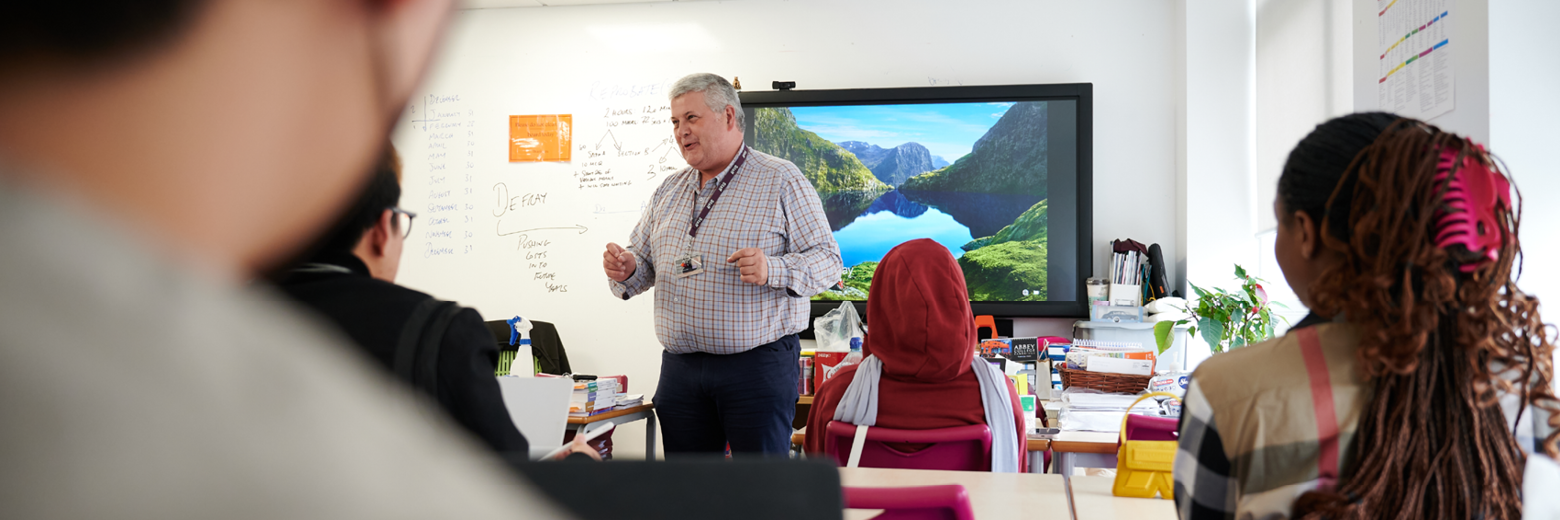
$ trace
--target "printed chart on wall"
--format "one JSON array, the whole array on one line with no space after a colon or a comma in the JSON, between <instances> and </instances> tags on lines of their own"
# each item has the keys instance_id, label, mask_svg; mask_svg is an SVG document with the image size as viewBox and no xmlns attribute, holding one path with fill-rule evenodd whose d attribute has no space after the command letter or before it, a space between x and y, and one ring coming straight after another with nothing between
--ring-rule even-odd
<instances>
[{"instance_id":1,"label":"printed chart on wall","mask_svg":"<svg viewBox=\"0 0 1560 520\"><path fill-rule=\"evenodd\" d=\"M531 105L524 96L507 96L499 89L428 93L411 102L394 139L403 161L403 207L419 213L405 247L399 282L472 307L492 316L510 315L525 303L573 301L583 306L610 296L601 267L601 252L608 241L624 242L656 187L669 175L685 167L672 136L663 82L645 82L626 87L611 82L578 89L576 98Z\"/></svg>"},{"instance_id":2,"label":"printed chart on wall","mask_svg":"<svg viewBox=\"0 0 1560 520\"><path fill-rule=\"evenodd\" d=\"M1449 0L1378 0L1379 77L1378 82L1379 108L1405 116L1428 120L1451 111L1454 107L1455 84L1450 47Z\"/></svg>"}]
</instances>

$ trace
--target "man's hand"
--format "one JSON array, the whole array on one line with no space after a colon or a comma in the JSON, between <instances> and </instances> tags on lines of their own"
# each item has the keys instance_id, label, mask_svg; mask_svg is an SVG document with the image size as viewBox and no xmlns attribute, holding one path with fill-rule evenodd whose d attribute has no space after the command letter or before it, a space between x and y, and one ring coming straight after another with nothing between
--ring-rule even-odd
<instances>
[{"instance_id":1,"label":"man's hand","mask_svg":"<svg viewBox=\"0 0 1560 520\"><path fill-rule=\"evenodd\" d=\"M598 462L603 461L599 452L585 441L585 436L582 431L577 433L570 444L568 449L556 456L553 460L562 460L575 453L583 453Z\"/></svg>"},{"instance_id":2,"label":"man's hand","mask_svg":"<svg viewBox=\"0 0 1560 520\"><path fill-rule=\"evenodd\" d=\"M636 272L636 261L633 253L614 243L608 243L604 255L604 260L603 264L606 275L611 279L618 282L624 282Z\"/></svg>"},{"instance_id":3,"label":"man's hand","mask_svg":"<svg viewBox=\"0 0 1560 520\"><path fill-rule=\"evenodd\" d=\"M741 276L741 281L758 285L766 285L768 278L768 265L766 256L759 248L745 248L734 253L727 259L727 263L735 263L740 270Z\"/></svg>"}]
</instances>

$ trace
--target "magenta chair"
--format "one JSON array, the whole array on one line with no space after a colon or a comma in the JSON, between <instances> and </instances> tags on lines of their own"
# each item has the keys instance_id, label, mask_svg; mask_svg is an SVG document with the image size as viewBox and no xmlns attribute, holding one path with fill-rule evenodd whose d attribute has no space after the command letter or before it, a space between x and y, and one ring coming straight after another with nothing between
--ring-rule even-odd
<instances>
[{"instance_id":1,"label":"magenta chair","mask_svg":"<svg viewBox=\"0 0 1560 520\"><path fill-rule=\"evenodd\" d=\"M1178 419L1133 415L1129 415L1126 420L1125 437L1130 440L1166 441L1178 441Z\"/></svg>"},{"instance_id":2,"label":"magenta chair","mask_svg":"<svg viewBox=\"0 0 1560 520\"><path fill-rule=\"evenodd\" d=\"M992 435L988 425L968 425L956 427L928 430L904 430L874 427L869 427L859 463L860 467L943 470L990 471ZM847 465L857 425L831 420L825 430L825 452L841 466ZM884 443L911 443L932 445L918 451L906 452L889 447Z\"/></svg>"},{"instance_id":3,"label":"magenta chair","mask_svg":"<svg viewBox=\"0 0 1560 520\"><path fill-rule=\"evenodd\" d=\"M842 487L845 509L884 509L883 513L876 516L872 520L975 520L966 489L961 485L946 485L886 488Z\"/></svg>"}]
</instances>

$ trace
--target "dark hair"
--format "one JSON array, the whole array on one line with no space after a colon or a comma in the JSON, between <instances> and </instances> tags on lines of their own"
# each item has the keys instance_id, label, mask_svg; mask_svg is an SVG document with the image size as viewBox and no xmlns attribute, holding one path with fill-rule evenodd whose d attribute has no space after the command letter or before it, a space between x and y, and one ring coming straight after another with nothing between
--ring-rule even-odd
<instances>
[{"instance_id":1,"label":"dark hair","mask_svg":"<svg viewBox=\"0 0 1560 520\"><path fill-rule=\"evenodd\" d=\"M1290 152L1278 182L1277 195L1283 204L1286 223L1294 211L1304 212L1320 226L1328 211L1327 203L1336 191L1344 195L1344 201L1352 197L1352 184L1339 186L1352 161L1399 117L1393 114L1381 112L1367 112L1338 117L1320 125ZM1336 236L1346 240L1350 234L1347 224L1349 208L1345 205L1334 210L1338 212L1330 230Z\"/></svg>"},{"instance_id":2,"label":"dark hair","mask_svg":"<svg viewBox=\"0 0 1560 520\"><path fill-rule=\"evenodd\" d=\"M1320 274L1310 288L1315 313L1324 316L1343 315L1360 330L1358 364L1371 389L1350 446L1350 459L1335 489L1309 492L1295 500L1293 515L1298 518L1464 518L1515 519L1521 517L1522 452L1497 402L1501 395L1517 395L1527 405L1550 411L1550 426L1560 426L1560 405L1551 389L1554 347L1539 316L1537 299L1516 287L1512 270L1519 252L1517 208L1503 203L1495 205L1493 221L1505 238L1494 260L1469 266L1457 250L1437 247L1435 236L1441 217L1459 210L1447 204L1451 180L1461 166L1438 178L1440 155L1449 154L1500 175L1496 160L1471 141L1422 122L1383 113L1363 113L1337 118L1320 125L1292 151L1279 181L1278 196L1286 216L1302 211L1318 222L1323 249L1343 259ZM1560 432L1538 443L1552 457L1557 456Z\"/></svg>"},{"instance_id":3,"label":"dark hair","mask_svg":"<svg viewBox=\"0 0 1560 520\"><path fill-rule=\"evenodd\" d=\"M397 206L402 192L399 179L400 163L394 147L388 146L358 197L324 236L315 250L316 257L350 254L363 237L364 233L376 225L384 211Z\"/></svg>"},{"instance_id":4,"label":"dark hair","mask_svg":"<svg viewBox=\"0 0 1560 520\"><path fill-rule=\"evenodd\" d=\"M205 4L205 0L81 0L77 1L29 1L11 2L0 17L0 65L10 65L19 61L38 60L62 60L78 62L109 59L150 48L175 38Z\"/></svg>"}]
</instances>

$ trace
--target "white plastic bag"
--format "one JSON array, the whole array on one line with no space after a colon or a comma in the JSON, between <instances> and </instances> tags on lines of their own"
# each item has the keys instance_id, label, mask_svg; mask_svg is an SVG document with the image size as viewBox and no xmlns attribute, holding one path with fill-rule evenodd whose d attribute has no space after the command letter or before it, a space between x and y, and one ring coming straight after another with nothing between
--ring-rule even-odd
<instances>
[{"instance_id":1,"label":"white plastic bag","mask_svg":"<svg viewBox=\"0 0 1560 520\"><path fill-rule=\"evenodd\" d=\"M852 302L846 301L838 307L815 319L814 324L814 329L818 350L831 351L844 351L849 350L852 337L864 337L865 332L858 314Z\"/></svg>"}]
</instances>

